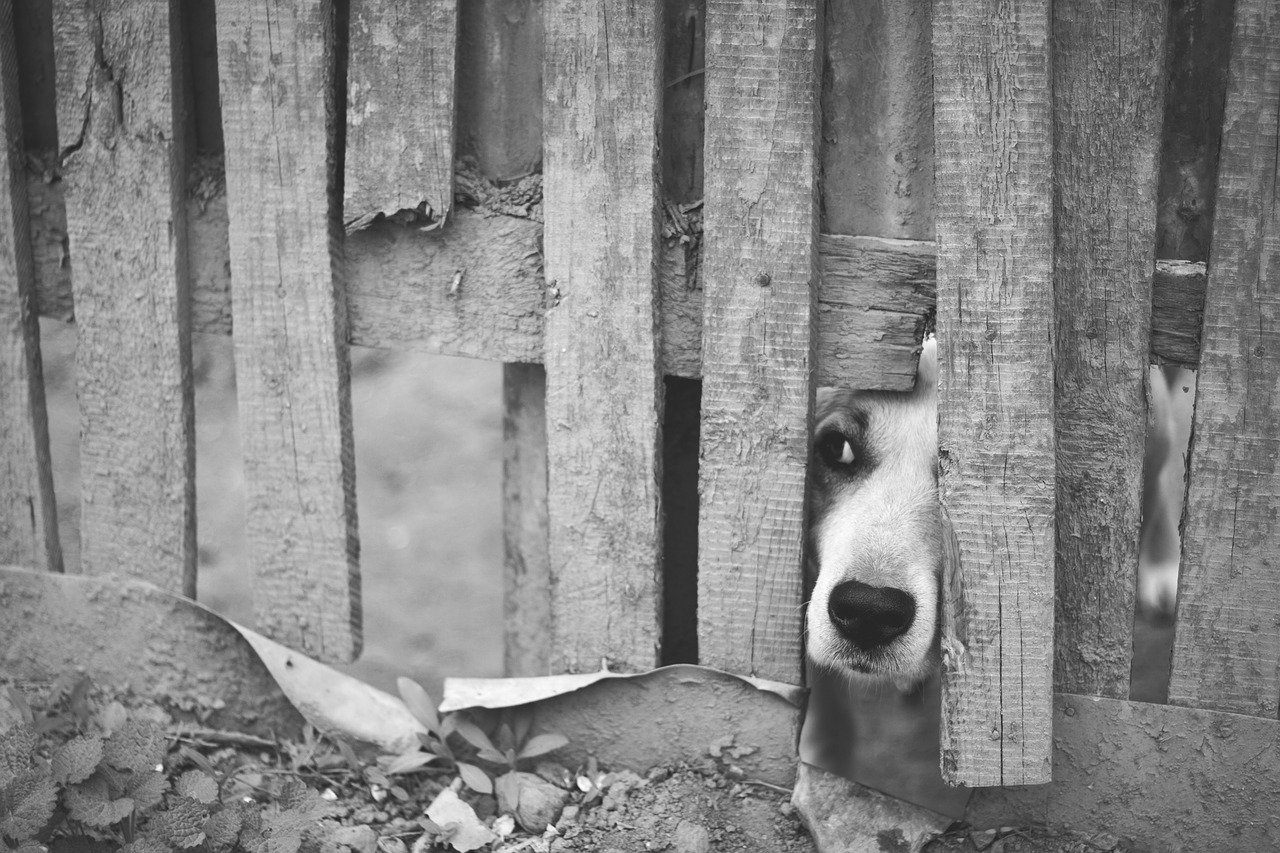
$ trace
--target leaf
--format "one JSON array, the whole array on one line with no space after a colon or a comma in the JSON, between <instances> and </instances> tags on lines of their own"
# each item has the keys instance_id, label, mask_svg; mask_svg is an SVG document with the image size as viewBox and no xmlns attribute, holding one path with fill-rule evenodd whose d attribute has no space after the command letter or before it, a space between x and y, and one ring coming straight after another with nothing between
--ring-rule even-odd
<instances>
[{"instance_id":1,"label":"leaf","mask_svg":"<svg viewBox=\"0 0 1280 853\"><path fill-rule=\"evenodd\" d=\"M509 763L506 755L493 749L488 748L480 749L477 755L478 758L498 764L505 764Z\"/></svg>"},{"instance_id":2,"label":"leaf","mask_svg":"<svg viewBox=\"0 0 1280 853\"><path fill-rule=\"evenodd\" d=\"M463 762L457 762L457 768L464 784L478 793L493 794L493 783L489 776L477 766Z\"/></svg>"},{"instance_id":3,"label":"leaf","mask_svg":"<svg viewBox=\"0 0 1280 853\"><path fill-rule=\"evenodd\" d=\"M206 819L203 828L207 841L211 848L218 851L231 848L238 839L243 821L243 810L238 807L229 807L212 814Z\"/></svg>"},{"instance_id":4,"label":"leaf","mask_svg":"<svg viewBox=\"0 0 1280 853\"><path fill-rule=\"evenodd\" d=\"M440 759L435 754L419 751L414 751L402 754L393 758L386 768L386 774L393 775L407 773L418 770L430 763Z\"/></svg>"},{"instance_id":5,"label":"leaf","mask_svg":"<svg viewBox=\"0 0 1280 853\"><path fill-rule=\"evenodd\" d=\"M495 791L497 796L499 811L504 814L515 814L519 804L521 786L519 777L515 772L509 772L498 778L495 783Z\"/></svg>"},{"instance_id":6,"label":"leaf","mask_svg":"<svg viewBox=\"0 0 1280 853\"><path fill-rule=\"evenodd\" d=\"M527 740L532 724L532 715L527 709L516 709L511 716L511 722L514 740L515 743L523 743Z\"/></svg>"},{"instance_id":7,"label":"leaf","mask_svg":"<svg viewBox=\"0 0 1280 853\"><path fill-rule=\"evenodd\" d=\"M169 783L164 773L152 770L147 772L130 774L124 793L133 800L139 812L144 812L154 808L162 802L164 793L168 789Z\"/></svg>"},{"instance_id":8,"label":"leaf","mask_svg":"<svg viewBox=\"0 0 1280 853\"><path fill-rule=\"evenodd\" d=\"M354 750L351 746L345 739L336 737L330 736L330 740L335 744L348 768L354 771L359 771L361 764Z\"/></svg>"},{"instance_id":9,"label":"leaf","mask_svg":"<svg viewBox=\"0 0 1280 853\"><path fill-rule=\"evenodd\" d=\"M496 744L501 751L505 752L514 749L516 742L511 728L508 724L504 722L499 727L496 733Z\"/></svg>"},{"instance_id":10,"label":"leaf","mask_svg":"<svg viewBox=\"0 0 1280 853\"><path fill-rule=\"evenodd\" d=\"M109 738L104 742L104 760L116 768L132 770L139 772L153 770L162 763L166 744L165 733L160 725L151 721L134 719L127 722Z\"/></svg>"},{"instance_id":11,"label":"leaf","mask_svg":"<svg viewBox=\"0 0 1280 853\"><path fill-rule=\"evenodd\" d=\"M100 774L95 773L90 779L82 783L65 788L63 798L72 819L93 827L105 828L119 822L133 813L135 806L134 801L127 797L112 799L110 795L107 780Z\"/></svg>"},{"instance_id":12,"label":"leaf","mask_svg":"<svg viewBox=\"0 0 1280 853\"><path fill-rule=\"evenodd\" d=\"M207 757L186 745L182 745L179 749L179 756L194 765L211 777L217 778L218 773Z\"/></svg>"},{"instance_id":13,"label":"leaf","mask_svg":"<svg viewBox=\"0 0 1280 853\"><path fill-rule=\"evenodd\" d=\"M402 699L414 717L431 731L437 733L440 729L440 723L435 704L426 690L416 682L406 677L399 677L397 681L398 690Z\"/></svg>"},{"instance_id":14,"label":"leaf","mask_svg":"<svg viewBox=\"0 0 1280 853\"><path fill-rule=\"evenodd\" d=\"M208 809L201 803L189 797L179 796L172 799L169 809L153 814L148 822L147 829L148 833L177 848L184 849L197 846L206 840L204 826L209 816Z\"/></svg>"},{"instance_id":15,"label":"leaf","mask_svg":"<svg viewBox=\"0 0 1280 853\"><path fill-rule=\"evenodd\" d=\"M46 826L52 817L56 803L56 792L52 779L45 773L35 770L28 770L12 776L8 782L0 787L0 835L19 840L32 838Z\"/></svg>"},{"instance_id":16,"label":"leaf","mask_svg":"<svg viewBox=\"0 0 1280 853\"><path fill-rule=\"evenodd\" d=\"M175 785L175 791L179 796L188 797L196 801L207 805L212 803L218 799L218 786L214 779L199 770L190 770L183 773L178 779Z\"/></svg>"},{"instance_id":17,"label":"leaf","mask_svg":"<svg viewBox=\"0 0 1280 853\"><path fill-rule=\"evenodd\" d=\"M469 720L458 719L455 724L457 733L479 750L489 749L498 752L495 746L488 736L477 726Z\"/></svg>"},{"instance_id":18,"label":"leaf","mask_svg":"<svg viewBox=\"0 0 1280 853\"><path fill-rule=\"evenodd\" d=\"M544 733L530 739L519 752L518 758L523 759L533 758L547 754L561 748L569 743L569 739L564 735L557 733Z\"/></svg>"},{"instance_id":19,"label":"leaf","mask_svg":"<svg viewBox=\"0 0 1280 853\"><path fill-rule=\"evenodd\" d=\"M10 780L31 768L37 740L34 730L25 724L15 726L0 735L0 785L6 784Z\"/></svg>"},{"instance_id":20,"label":"leaf","mask_svg":"<svg viewBox=\"0 0 1280 853\"><path fill-rule=\"evenodd\" d=\"M28 727L34 726L34 715L23 693L12 686L6 688L10 703L19 714L24 724Z\"/></svg>"},{"instance_id":21,"label":"leaf","mask_svg":"<svg viewBox=\"0 0 1280 853\"><path fill-rule=\"evenodd\" d=\"M51 773L54 781L61 785L80 783L89 778L103 758L103 743L101 738L95 736L91 737L79 736L61 745L54 751L51 766Z\"/></svg>"}]
</instances>

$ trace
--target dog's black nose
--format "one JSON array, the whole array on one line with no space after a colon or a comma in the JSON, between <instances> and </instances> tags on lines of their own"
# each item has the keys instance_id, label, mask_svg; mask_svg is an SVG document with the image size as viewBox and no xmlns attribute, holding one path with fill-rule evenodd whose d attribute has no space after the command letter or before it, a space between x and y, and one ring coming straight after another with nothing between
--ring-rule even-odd
<instances>
[{"instance_id":1,"label":"dog's black nose","mask_svg":"<svg viewBox=\"0 0 1280 853\"><path fill-rule=\"evenodd\" d=\"M828 604L829 617L839 632L860 649L868 651L887 644L907 631L913 622L916 608L913 596L899 589L888 587L877 587L851 580L840 583L832 590Z\"/></svg>"}]
</instances>

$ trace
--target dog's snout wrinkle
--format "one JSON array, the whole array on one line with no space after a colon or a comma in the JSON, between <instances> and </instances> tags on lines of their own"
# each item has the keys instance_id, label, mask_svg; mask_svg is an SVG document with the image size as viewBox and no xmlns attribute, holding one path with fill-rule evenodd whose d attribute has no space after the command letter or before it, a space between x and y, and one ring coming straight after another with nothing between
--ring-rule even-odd
<instances>
[{"instance_id":1,"label":"dog's snout wrinkle","mask_svg":"<svg viewBox=\"0 0 1280 853\"><path fill-rule=\"evenodd\" d=\"M911 626L915 618L916 606L914 597L899 588L874 586L855 580L839 583L832 591L828 600L828 612L832 622L843 636L863 651L869 651L886 645L906 632Z\"/></svg>"}]
</instances>

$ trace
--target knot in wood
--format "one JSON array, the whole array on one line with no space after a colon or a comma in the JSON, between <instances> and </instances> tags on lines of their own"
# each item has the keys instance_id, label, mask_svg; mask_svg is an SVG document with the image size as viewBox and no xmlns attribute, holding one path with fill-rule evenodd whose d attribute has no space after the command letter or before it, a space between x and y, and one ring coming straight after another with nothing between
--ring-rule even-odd
<instances>
[{"instance_id":1,"label":"knot in wood","mask_svg":"<svg viewBox=\"0 0 1280 853\"><path fill-rule=\"evenodd\" d=\"M760 272L755 278L755 282L758 286L763 288L771 286L771 277L769 273L765 272Z\"/></svg>"}]
</instances>

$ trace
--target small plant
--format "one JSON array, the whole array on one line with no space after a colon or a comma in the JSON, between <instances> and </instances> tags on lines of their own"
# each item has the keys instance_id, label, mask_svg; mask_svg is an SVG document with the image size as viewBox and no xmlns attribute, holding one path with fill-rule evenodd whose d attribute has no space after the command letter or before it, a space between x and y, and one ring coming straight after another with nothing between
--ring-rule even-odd
<instances>
[{"instance_id":1,"label":"small plant","mask_svg":"<svg viewBox=\"0 0 1280 853\"><path fill-rule=\"evenodd\" d=\"M161 853L172 850L218 853L295 853L305 844L316 849L327 828L321 824L330 807L296 778L287 780L273 802L265 806L253 800L222 803L218 781L200 768L172 776L165 769L169 739L159 722L131 718L118 702L94 712L87 699L88 686L71 691L68 713L36 716L22 697L11 690L10 699L24 720L0 734L0 850L32 853L45 850L55 840L89 849L121 849L128 853ZM79 732L66 734L67 723Z\"/></svg>"},{"instance_id":2,"label":"small plant","mask_svg":"<svg viewBox=\"0 0 1280 853\"><path fill-rule=\"evenodd\" d=\"M454 767L467 787L479 793L493 794L495 776L476 764L460 760L448 742L454 733L473 746L476 760L500 767L499 775L504 778L517 769L520 762L544 756L566 745L569 740L561 734L547 733L530 736L531 720L529 714L516 714L511 724L502 722L493 738L474 723L453 713L440 714L426 691L413 680L401 677L398 681L399 692L409 710L428 732L419 734L420 747L387 759L384 770L388 776L416 771L434 764Z\"/></svg>"}]
</instances>

